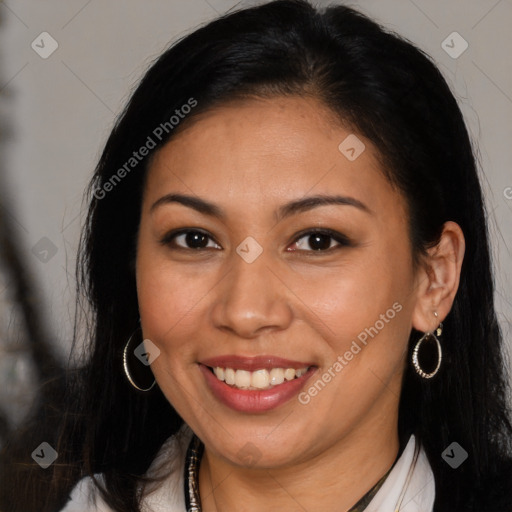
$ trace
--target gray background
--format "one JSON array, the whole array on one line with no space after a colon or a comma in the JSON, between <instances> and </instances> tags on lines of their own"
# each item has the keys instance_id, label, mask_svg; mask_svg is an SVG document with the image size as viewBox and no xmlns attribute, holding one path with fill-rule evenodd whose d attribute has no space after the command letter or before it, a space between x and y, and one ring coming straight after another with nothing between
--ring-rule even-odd
<instances>
[{"instance_id":1,"label":"gray background","mask_svg":"<svg viewBox=\"0 0 512 512\"><path fill-rule=\"evenodd\" d=\"M44 317L55 337L59 354L66 359L71 345L74 308L74 265L80 227L84 217L82 195L113 123L137 81L153 60L169 43L235 6L263 3L228 0L125 0L72 0L60 1L8 0L0 3L0 15L4 22L0 34L0 54L3 70L0 89L7 99L2 102L2 113L7 114L12 135L3 157L7 162L7 175L2 178L10 191L8 206L22 238L23 247L44 301ZM488 208L496 272L498 316L510 348L512 320L512 171L512 30L512 0L354 0L343 3L358 8L386 26L405 36L433 56L458 98L479 153L483 173L482 180ZM48 32L58 43L58 49L45 60L30 47L42 32ZM442 42L456 30L470 45L458 58L452 58L442 47ZM0 309L7 298L8 287L0 282Z\"/></svg>"}]
</instances>

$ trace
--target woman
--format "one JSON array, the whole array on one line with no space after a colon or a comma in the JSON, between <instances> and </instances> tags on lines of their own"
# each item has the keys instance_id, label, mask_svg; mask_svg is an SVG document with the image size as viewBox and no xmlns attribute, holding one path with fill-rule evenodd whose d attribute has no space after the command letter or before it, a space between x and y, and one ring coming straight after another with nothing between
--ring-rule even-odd
<instances>
[{"instance_id":1,"label":"woman","mask_svg":"<svg viewBox=\"0 0 512 512\"><path fill-rule=\"evenodd\" d=\"M420 50L350 8L335 5L320 12L303 0L281 0L224 16L182 39L162 55L145 75L111 134L90 186L90 208L79 265L94 315L89 361L71 389L56 448L60 461L51 467L53 478L47 493L65 511L254 511L258 510L407 511L511 511L511 432L500 333L493 302L493 286L484 207L470 140L458 105L437 68Z\"/></svg>"}]
</instances>

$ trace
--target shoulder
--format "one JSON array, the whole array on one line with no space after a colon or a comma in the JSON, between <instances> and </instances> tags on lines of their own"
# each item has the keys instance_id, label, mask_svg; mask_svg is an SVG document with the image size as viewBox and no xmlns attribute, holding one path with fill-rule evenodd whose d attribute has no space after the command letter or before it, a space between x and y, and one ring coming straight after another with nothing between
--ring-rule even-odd
<instances>
[{"instance_id":1,"label":"shoulder","mask_svg":"<svg viewBox=\"0 0 512 512\"><path fill-rule=\"evenodd\" d=\"M91 477L85 477L76 484L72 491L67 503L61 512L113 512L111 508L107 505L105 503L101 497L98 489ZM94 475L100 482L102 479L101 475Z\"/></svg>"},{"instance_id":2,"label":"shoulder","mask_svg":"<svg viewBox=\"0 0 512 512\"><path fill-rule=\"evenodd\" d=\"M180 512L185 511L183 477L186 451L193 434L188 426L184 425L176 434L168 438L162 446L145 475L152 480L142 489L143 497L142 509L155 512L165 511ZM71 493L67 503L61 512L116 512L105 503L95 482L92 477L85 477L76 484ZM102 485L104 481L101 473L93 476Z\"/></svg>"},{"instance_id":3,"label":"shoulder","mask_svg":"<svg viewBox=\"0 0 512 512\"><path fill-rule=\"evenodd\" d=\"M194 433L185 423L180 430L166 441L162 446L146 474L150 481L142 490L144 511L159 512L186 512L184 489L184 476L186 452Z\"/></svg>"}]
</instances>

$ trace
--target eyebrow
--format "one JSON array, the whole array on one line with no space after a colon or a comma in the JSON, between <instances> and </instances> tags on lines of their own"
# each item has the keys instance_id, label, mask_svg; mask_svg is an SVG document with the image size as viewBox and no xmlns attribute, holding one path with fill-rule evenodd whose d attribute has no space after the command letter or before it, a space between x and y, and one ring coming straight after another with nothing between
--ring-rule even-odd
<instances>
[{"instance_id":1,"label":"eyebrow","mask_svg":"<svg viewBox=\"0 0 512 512\"><path fill-rule=\"evenodd\" d=\"M318 207L332 205L345 205L354 207L368 214L373 214L372 210L359 200L352 197L339 195L315 195L295 200L285 204L278 208L275 215L278 222L295 214L301 213ZM201 198L182 194L172 193L161 197L150 207L150 213L160 206L173 203L178 203L193 209L203 214L225 220L226 216L225 212L218 206Z\"/></svg>"}]
</instances>

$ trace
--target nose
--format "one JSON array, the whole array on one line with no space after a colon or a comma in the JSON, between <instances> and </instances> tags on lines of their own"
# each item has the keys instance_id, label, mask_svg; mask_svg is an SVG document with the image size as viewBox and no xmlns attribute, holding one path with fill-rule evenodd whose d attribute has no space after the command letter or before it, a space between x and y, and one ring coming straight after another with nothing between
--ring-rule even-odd
<instances>
[{"instance_id":1,"label":"nose","mask_svg":"<svg viewBox=\"0 0 512 512\"><path fill-rule=\"evenodd\" d=\"M265 333L286 329L292 321L292 311L290 303L291 292L277 275L277 269L272 269L272 264L263 252L254 262L248 263L235 253L232 257L232 266L216 291L216 303L213 309L213 320L215 327L229 333L245 338L255 338Z\"/></svg>"}]
</instances>

